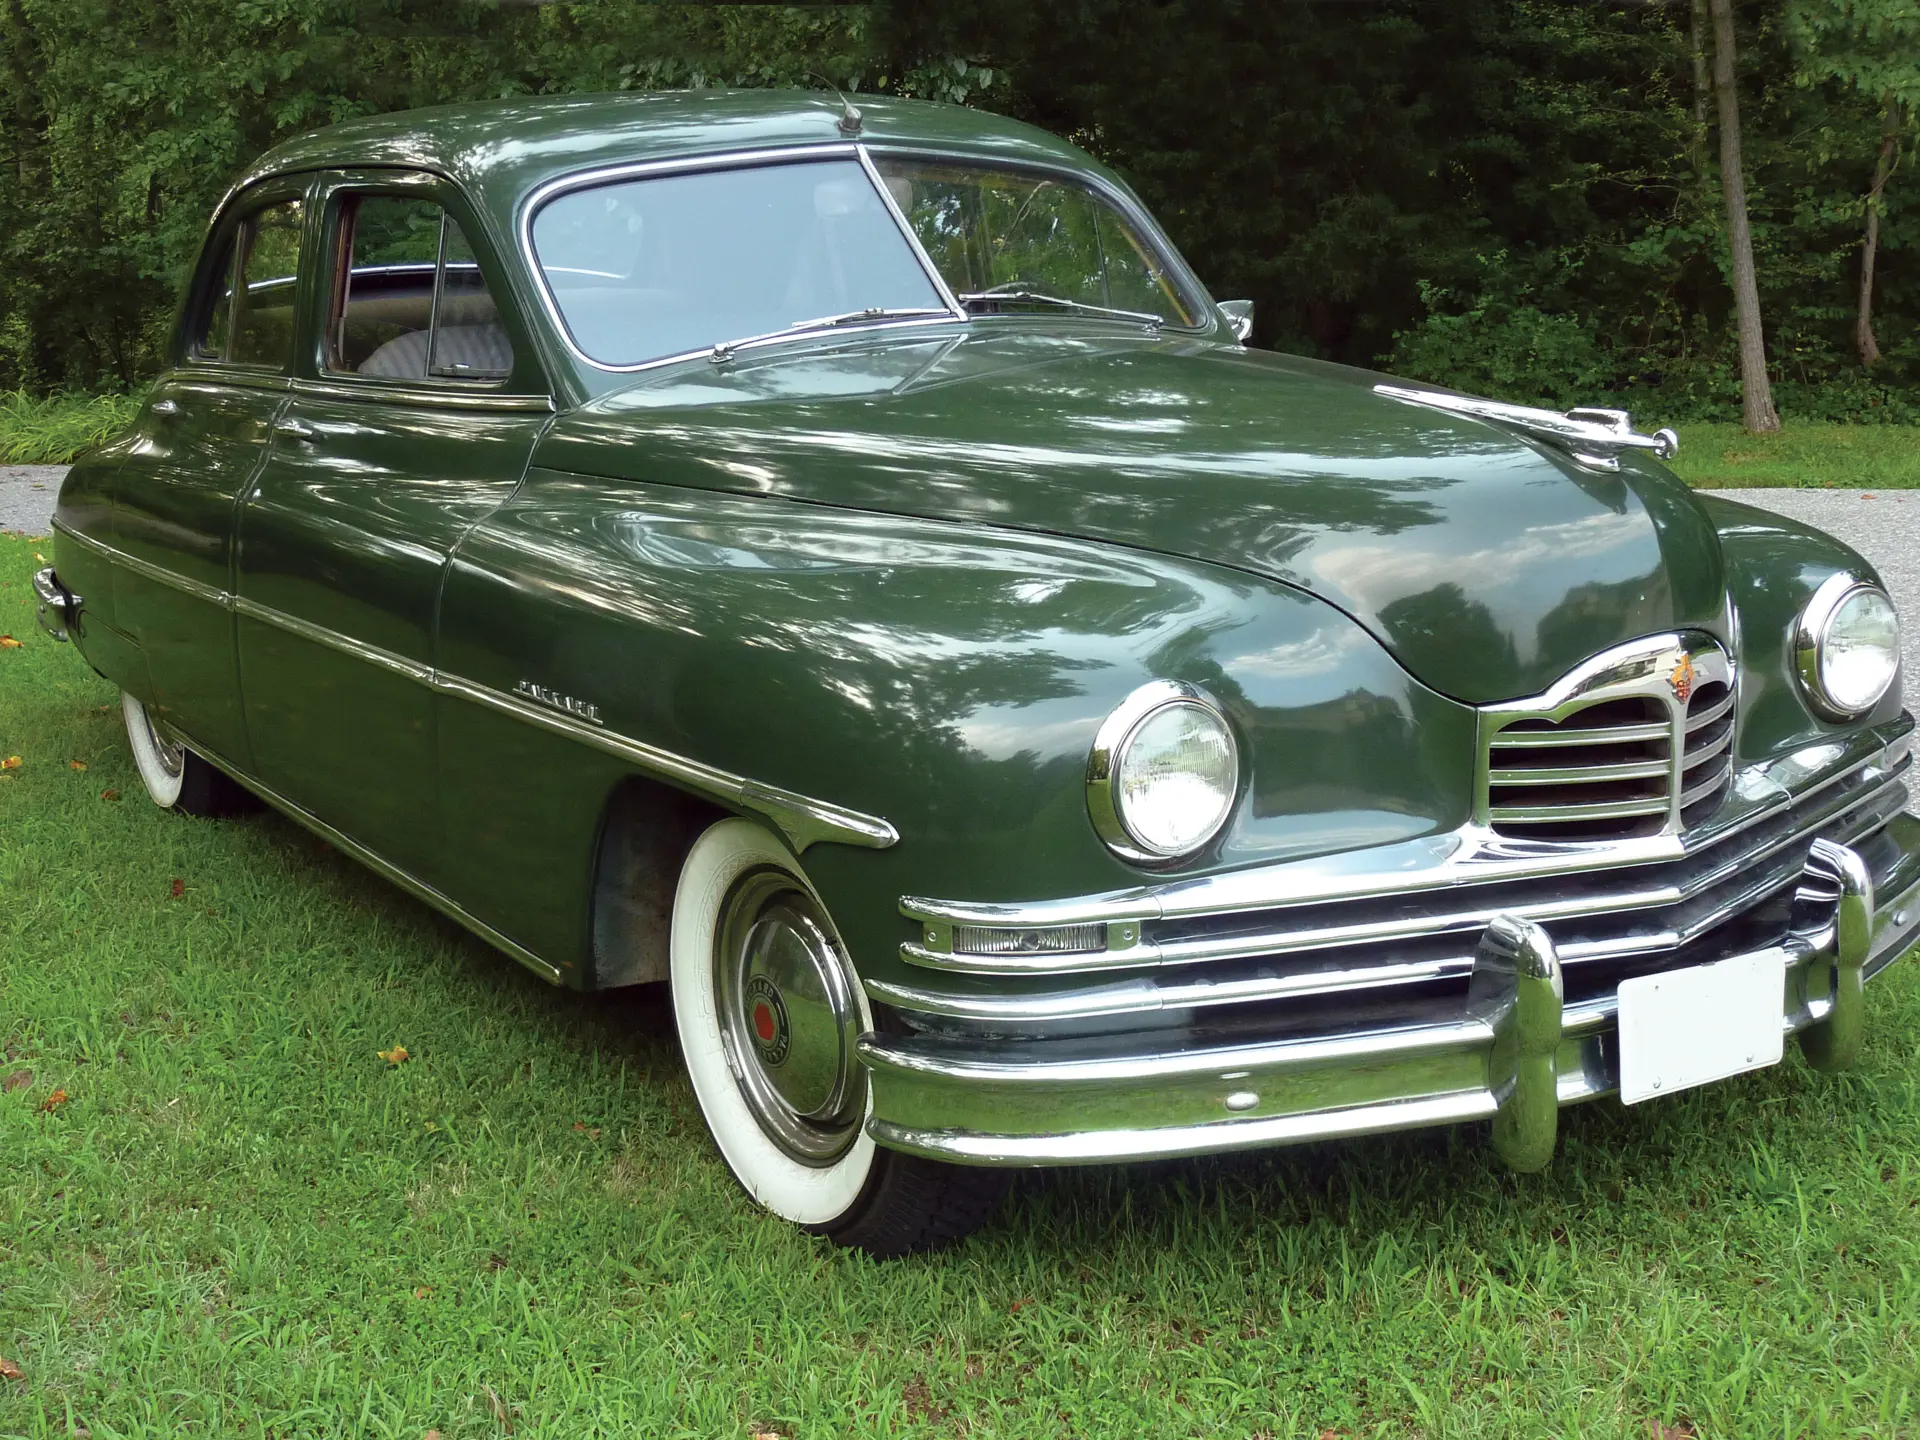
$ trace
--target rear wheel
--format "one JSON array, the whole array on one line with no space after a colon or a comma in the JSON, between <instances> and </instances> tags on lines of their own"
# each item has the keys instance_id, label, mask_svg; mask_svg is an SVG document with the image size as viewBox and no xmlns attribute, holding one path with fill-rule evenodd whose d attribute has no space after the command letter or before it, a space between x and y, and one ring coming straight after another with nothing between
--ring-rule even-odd
<instances>
[{"instance_id":1,"label":"rear wheel","mask_svg":"<svg viewBox=\"0 0 1920 1440\"><path fill-rule=\"evenodd\" d=\"M693 846L679 879L672 922L671 977L676 1022L695 1095L723 1157L747 1193L770 1211L807 1229L882 1258L941 1247L971 1232L987 1219L1006 1188L1003 1172L950 1166L877 1148L865 1131L870 1089L853 1047L872 1017L825 908L788 850L758 824L730 818L712 825Z\"/></svg>"},{"instance_id":2,"label":"rear wheel","mask_svg":"<svg viewBox=\"0 0 1920 1440\"><path fill-rule=\"evenodd\" d=\"M149 708L130 693L123 692L122 709L134 762L148 795L157 805L192 815L211 817L232 814L250 807L253 798L238 784L188 748L183 741L153 717Z\"/></svg>"}]
</instances>

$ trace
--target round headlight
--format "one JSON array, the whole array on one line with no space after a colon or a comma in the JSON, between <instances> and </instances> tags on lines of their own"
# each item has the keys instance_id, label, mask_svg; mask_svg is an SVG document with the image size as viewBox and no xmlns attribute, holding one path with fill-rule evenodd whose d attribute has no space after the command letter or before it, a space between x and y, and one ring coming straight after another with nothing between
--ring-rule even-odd
<instances>
[{"instance_id":1,"label":"round headlight","mask_svg":"<svg viewBox=\"0 0 1920 1440\"><path fill-rule=\"evenodd\" d=\"M1217 709L1191 686L1156 681L1135 692L1115 710L1101 728L1088 761L1088 810L1099 835L1118 855L1140 862L1165 862L1192 854L1216 836L1232 812L1239 785L1238 753L1232 730Z\"/></svg>"},{"instance_id":2,"label":"round headlight","mask_svg":"<svg viewBox=\"0 0 1920 1440\"><path fill-rule=\"evenodd\" d=\"M1801 682L1817 712L1830 719L1847 720L1866 713L1881 700L1897 676L1900 660L1899 622L1892 602L1881 588L1840 573L1823 582L1802 613L1796 633L1796 656Z\"/></svg>"}]
</instances>

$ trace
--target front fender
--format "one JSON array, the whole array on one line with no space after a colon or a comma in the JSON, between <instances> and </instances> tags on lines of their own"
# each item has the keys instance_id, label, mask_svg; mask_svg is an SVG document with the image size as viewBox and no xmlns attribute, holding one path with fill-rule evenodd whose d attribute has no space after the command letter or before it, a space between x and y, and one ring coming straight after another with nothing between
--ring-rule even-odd
<instances>
[{"instance_id":1,"label":"front fender","mask_svg":"<svg viewBox=\"0 0 1920 1440\"><path fill-rule=\"evenodd\" d=\"M1735 750L1742 763L1758 763L1803 746L1897 718L1903 709L1900 677L1873 712L1857 720L1836 725L1810 710L1797 678L1792 636L1796 621L1816 589L1833 574L1845 572L1879 584L1877 571L1856 551L1826 533L1783 516L1706 492L1697 497L1718 531L1737 636L1739 708Z\"/></svg>"},{"instance_id":2,"label":"front fender","mask_svg":"<svg viewBox=\"0 0 1920 1440\"><path fill-rule=\"evenodd\" d=\"M1452 828L1469 812L1474 712L1413 681L1361 627L1319 600L1237 571L1087 541L535 471L516 497L461 544L443 602L441 670L508 693L525 681L587 707L608 730L714 768L887 819L901 838L885 850L818 843L801 857L864 970L896 962L902 893L1019 900L1129 887L1148 875L1108 853L1088 821L1083 784L1087 753L1100 722L1132 689L1153 679L1187 680L1215 696L1238 729L1248 774L1241 803L1220 841L1182 875L1383 843ZM497 904L509 851L578 862L584 886L610 766L553 756L535 776L495 775L496 796L526 789L539 803L510 802L494 876L474 877ZM549 892L537 904L558 927L561 903L584 916L585 897Z\"/></svg>"}]
</instances>

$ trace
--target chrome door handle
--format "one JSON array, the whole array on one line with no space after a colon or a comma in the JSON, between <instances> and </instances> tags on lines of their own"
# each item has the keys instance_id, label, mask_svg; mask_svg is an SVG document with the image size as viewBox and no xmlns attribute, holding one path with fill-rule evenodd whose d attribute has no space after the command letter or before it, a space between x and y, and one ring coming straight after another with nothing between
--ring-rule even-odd
<instances>
[{"instance_id":1,"label":"chrome door handle","mask_svg":"<svg viewBox=\"0 0 1920 1440\"><path fill-rule=\"evenodd\" d=\"M316 439L318 433L314 427L300 420L292 418L284 418L277 422L275 427L278 433L296 440L309 441Z\"/></svg>"},{"instance_id":2,"label":"chrome door handle","mask_svg":"<svg viewBox=\"0 0 1920 1440\"><path fill-rule=\"evenodd\" d=\"M171 399L164 398L154 401L151 407L153 415L164 417L170 417L179 413L180 408L177 402Z\"/></svg>"}]
</instances>

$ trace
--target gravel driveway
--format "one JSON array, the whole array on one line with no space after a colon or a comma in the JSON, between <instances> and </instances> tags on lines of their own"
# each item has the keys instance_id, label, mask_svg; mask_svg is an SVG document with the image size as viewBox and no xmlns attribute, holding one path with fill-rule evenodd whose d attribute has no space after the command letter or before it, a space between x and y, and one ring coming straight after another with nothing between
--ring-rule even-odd
<instances>
[{"instance_id":1,"label":"gravel driveway","mask_svg":"<svg viewBox=\"0 0 1920 1440\"><path fill-rule=\"evenodd\" d=\"M1714 492L1813 524L1851 544L1877 566L1907 624L1905 634L1905 674L1920 678L1920 490L1875 492L1839 490L1746 489ZM0 529L46 535L64 466L0 466Z\"/></svg>"}]
</instances>

